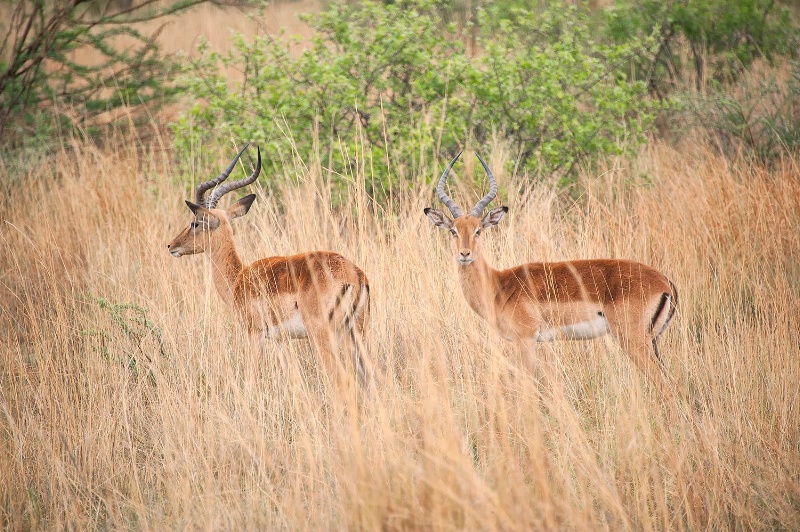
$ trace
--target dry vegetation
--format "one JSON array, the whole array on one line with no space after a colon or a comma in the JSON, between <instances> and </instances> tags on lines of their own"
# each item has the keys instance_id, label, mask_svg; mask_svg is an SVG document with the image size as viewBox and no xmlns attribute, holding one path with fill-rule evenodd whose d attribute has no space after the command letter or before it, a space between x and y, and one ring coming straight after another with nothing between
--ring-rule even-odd
<instances>
[{"instance_id":1,"label":"dry vegetation","mask_svg":"<svg viewBox=\"0 0 800 532\"><path fill-rule=\"evenodd\" d=\"M0 175L23 174L13 181L4 177L0 226L0 520L5 528L280 529L574 529L800 529L800 323L796 306L800 289L800 190L798 161L789 158L770 170L720 157L703 143L674 148L653 141L633 163L618 159L580 181L583 193L573 202L502 171L507 155L501 145L488 155L511 215L485 237L495 266L531 261L616 256L644 261L667 273L680 289L680 310L661 347L665 362L697 415L678 416L610 340L543 346L558 362L557 377L547 382L520 365L514 347L491 332L465 304L455 277L446 235L430 226L421 211L435 196L420 176L403 176L418 184L393 196L387 209L370 203L361 186L388 170L355 154L346 203L332 211L326 183L332 177L315 161L291 161L305 178L279 187L281 202L253 186L259 197L247 217L238 221L236 238L244 260L316 249L337 250L364 268L372 283L373 307L369 354L385 370L376 393L368 397L328 383L303 340L269 344L263 355L264 374L255 383L244 374L246 339L215 292L205 256L171 258L165 245L190 218L183 202L194 183L218 169L184 176L158 142L140 146L133 138L115 138L103 148L67 140L58 154L40 161L0 160ZM278 349L292 353L291 375L281 376ZM482 192L462 185L451 194L467 203ZM217 155L222 168L232 152Z\"/></svg>"},{"instance_id":2,"label":"dry vegetation","mask_svg":"<svg viewBox=\"0 0 800 532\"><path fill-rule=\"evenodd\" d=\"M559 360L558 378L548 384L520 367L513 347L490 332L466 306L453 274L446 238L429 226L420 210L434 197L429 186L395 197L392 214L370 206L359 185L385 170L357 160L347 206L334 212L327 206L325 172L309 160L303 182L282 188L285 210L262 192L250 214L238 224L237 240L245 260L312 249L336 249L364 267L374 288L371 357L387 365L378 393L366 398L326 383L304 341L270 344L263 355L265 375L255 384L243 376L245 339L213 289L205 256L172 259L164 245L190 218L182 203L195 176L184 180L160 153L78 145L32 167L7 197L0 232L1 364L0 369L0 496L4 526L15 528L442 528L795 528L800 526L800 432L798 320L800 193L794 160L771 172L742 163L735 166L697 145L678 151L654 142L633 166L616 161L600 176L586 176L584 197L572 205L540 187L518 196L519 178L499 173L512 215L487 236L496 265L509 265L527 260L614 256L643 260L670 274L682 292L679 316L666 335L663 354L683 393L701 407L694 422L675 415L611 341L546 346ZM290 350L295 361L288 379L281 377L276 350ZM500 169L505 153L499 147L489 158ZM458 198L481 192L461 190Z\"/></svg>"}]
</instances>

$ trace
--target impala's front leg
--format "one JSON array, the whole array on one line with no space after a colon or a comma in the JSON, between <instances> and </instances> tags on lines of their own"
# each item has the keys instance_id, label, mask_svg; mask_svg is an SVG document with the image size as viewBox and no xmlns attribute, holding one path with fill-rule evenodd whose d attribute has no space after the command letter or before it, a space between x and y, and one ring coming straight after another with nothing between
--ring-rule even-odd
<instances>
[{"instance_id":1,"label":"impala's front leg","mask_svg":"<svg viewBox=\"0 0 800 532\"><path fill-rule=\"evenodd\" d=\"M509 340L516 338L519 346L520 361L528 371L535 373L537 368L543 366L549 359L548 349L542 349L539 343L543 340L542 333L543 326L541 318L529 308L520 304L514 311L510 321L503 324L498 328L507 331L502 335ZM501 310L497 309L497 315L502 315Z\"/></svg>"},{"instance_id":2,"label":"impala's front leg","mask_svg":"<svg viewBox=\"0 0 800 532\"><path fill-rule=\"evenodd\" d=\"M252 375L257 375L263 351L263 346L264 332L260 329L252 328L248 330L249 348L249 356L246 364L248 373Z\"/></svg>"},{"instance_id":3,"label":"impala's front leg","mask_svg":"<svg viewBox=\"0 0 800 532\"><path fill-rule=\"evenodd\" d=\"M551 345L540 345L546 341L541 335L537 335L532 338L526 339L523 344L527 357L526 362L529 370L541 375L548 380L555 376L557 367L555 356Z\"/></svg>"}]
</instances>

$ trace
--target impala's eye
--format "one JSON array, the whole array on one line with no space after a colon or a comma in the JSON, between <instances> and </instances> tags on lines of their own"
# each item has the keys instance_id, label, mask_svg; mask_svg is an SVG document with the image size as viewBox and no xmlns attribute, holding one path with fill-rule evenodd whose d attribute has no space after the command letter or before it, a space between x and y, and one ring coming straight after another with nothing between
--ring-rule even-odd
<instances>
[{"instance_id":1,"label":"impala's eye","mask_svg":"<svg viewBox=\"0 0 800 532\"><path fill-rule=\"evenodd\" d=\"M479 236L481 234L481 230L479 229L477 229L474 234L475 236Z\"/></svg>"},{"instance_id":2,"label":"impala's eye","mask_svg":"<svg viewBox=\"0 0 800 532\"><path fill-rule=\"evenodd\" d=\"M456 231L452 229L450 231L453 236L455 237L459 236L458 235L457 231Z\"/></svg>"}]
</instances>

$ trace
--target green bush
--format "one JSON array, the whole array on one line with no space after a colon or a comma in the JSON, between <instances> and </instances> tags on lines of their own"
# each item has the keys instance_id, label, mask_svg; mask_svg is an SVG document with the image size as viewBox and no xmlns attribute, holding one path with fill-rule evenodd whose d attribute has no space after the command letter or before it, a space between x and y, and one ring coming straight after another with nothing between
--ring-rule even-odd
<instances>
[{"instance_id":1,"label":"green bush","mask_svg":"<svg viewBox=\"0 0 800 532\"><path fill-rule=\"evenodd\" d=\"M175 67L161 52L154 35L145 35L136 29L135 23L154 19L175 13L206 0L179 0L156 4L154 0L116 3L112 0L19 0L9 11L10 17L0 22L0 140L6 147L24 144L30 139L47 139L58 125L77 125L84 131L101 123L98 119L103 113L123 107L135 109L145 104L158 103L175 90L165 80ZM94 51L101 60L92 64L75 60L73 52L80 49ZM120 38L129 40L125 46L118 45Z\"/></svg>"},{"instance_id":2,"label":"green bush","mask_svg":"<svg viewBox=\"0 0 800 532\"><path fill-rule=\"evenodd\" d=\"M590 33L588 13L573 7L555 5L539 13L513 8L504 19L496 9L481 13L479 18L486 21L482 29L480 44L485 53L477 58L470 73L469 95L479 103L474 109L473 129L482 142L487 128L500 128L524 165L549 172L571 169L576 162L607 154L619 154L629 147L643 142L652 122L656 105L645 97L647 89L642 82L629 82L624 68L633 56L648 55L644 41L634 39L625 43L609 46L594 42Z\"/></svg>"},{"instance_id":3,"label":"green bush","mask_svg":"<svg viewBox=\"0 0 800 532\"><path fill-rule=\"evenodd\" d=\"M451 99L461 85L468 65L460 42L447 39L448 34L434 22L429 5L419 5L412 9L366 3L357 7L337 3L320 15L307 17L317 34L310 49L295 57L289 52L294 40L264 35L247 42L240 34L234 37L234 48L226 55L216 54L201 43L199 59L188 66L182 84L194 102L175 126L176 142L181 151L194 153L209 141L223 141L229 138L255 141L273 157L291 150L285 138L290 137L304 160L320 141L327 143L321 149L330 150L324 162L338 168L345 156L333 149L341 141L350 149L360 136L365 138L375 160L382 161L388 151L399 156L430 145L449 105L459 105ZM244 72L244 82L230 85L223 71L227 67ZM449 130L442 142L451 145L459 131Z\"/></svg>"},{"instance_id":4,"label":"green bush","mask_svg":"<svg viewBox=\"0 0 800 532\"><path fill-rule=\"evenodd\" d=\"M796 152L799 148L797 119L800 102L797 63L791 60L797 57L800 33L787 8L773 0L687 0L679 2L663 2L655 0L620 0L602 11L600 33L614 42L626 42L635 37L656 33L657 46L654 56L634 56L632 79L643 80L654 95L670 97L675 104L667 117L671 133L701 130L725 153L733 156L744 154L768 163L788 150ZM777 73L788 65L792 68L789 76Z\"/></svg>"},{"instance_id":5,"label":"green bush","mask_svg":"<svg viewBox=\"0 0 800 532\"><path fill-rule=\"evenodd\" d=\"M465 51L466 33L444 24L434 1L410 0L387 5L372 2L336 3L320 15L306 17L316 33L312 46L298 55L290 53L293 41L283 36L260 36L249 42L237 34L232 51L222 56L201 45L199 58L186 66L181 84L192 102L174 126L176 146L184 154L202 153L200 148L232 139L257 141L270 157L279 159L289 153L288 136L301 159L320 152L324 165L336 170L362 149L376 162L405 167L412 176L432 172L445 158L467 144L484 150L493 138L510 143L517 155L517 163L536 173L568 172L576 162L621 151L642 141L653 120L654 104L645 97L645 85L628 81L621 69L633 55L647 52L640 39L607 47L591 41L586 13L561 5L536 12L512 8L506 16L490 9L481 13L480 20L498 20L481 26L478 41L480 53L473 57ZM231 84L225 76L227 68L244 72L244 81Z\"/></svg>"},{"instance_id":6,"label":"green bush","mask_svg":"<svg viewBox=\"0 0 800 532\"><path fill-rule=\"evenodd\" d=\"M797 27L792 24L789 11L774 0L690 0L667 2L659 0L619 0L604 11L602 32L616 42L627 42L636 36L649 35L655 30L658 34L659 44L655 56L639 58L637 62L639 79L646 81L653 92L660 94L668 94L681 85L690 72L699 89L705 80L731 81L751 65L754 59L796 54L799 43ZM687 53L681 53L684 46Z\"/></svg>"}]
</instances>

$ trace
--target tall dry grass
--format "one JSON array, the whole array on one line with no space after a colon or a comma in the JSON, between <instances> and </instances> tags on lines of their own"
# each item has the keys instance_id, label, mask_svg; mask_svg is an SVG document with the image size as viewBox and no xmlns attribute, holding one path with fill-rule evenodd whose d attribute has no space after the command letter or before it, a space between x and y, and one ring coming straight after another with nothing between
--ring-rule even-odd
<instances>
[{"instance_id":1,"label":"tall dry grass","mask_svg":"<svg viewBox=\"0 0 800 532\"><path fill-rule=\"evenodd\" d=\"M164 246L190 218L182 201L202 175L182 176L163 153L143 146L106 150L78 143L30 168L5 198L0 225L0 511L5 528L428 529L579 529L800 528L800 338L796 305L800 278L800 191L795 160L772 172L746 164L732 164L699 144L677 150L653 142L633 165L614 159L602 173L582 177L583 195L576 203L558 197L545 186L524 189L524 179L503 173L505 153L499 146L489 157L512 211L500 227L486 234L492 263L502 267L526 261L610 256L638 259L656 266L674 279L681 295L679 315L666 334L661 354L684 395L701 407L694 421L676 416L611 340L543 346L558 362L558 377L548 384L520 365L514 347L491 332L466 305L455 278L446 235L430 226L421 212L435 195L421 184L393 196L390 209L371 204L361 185L387 170L355 157L345 206L331 210L325 172L315 161L304 161L303 181L281 187L282 203L253 186L259 200L238 224L236 239L245 260L315 249L337 250L363 267L372 282L373 306L369 356L387 367L377 392L367 398L327 383L305 341L269 343L263 354L264 373L254 387L245 374L246 339L215 292L205 256L171 258ZM454 195L465 203L479 194L455 180ZM291 375L281 377L278 350L290 352ZM125 138L107 145L130 146ZM219 154L220 167L231 154Z\"/></svg>"}]
</instances>

